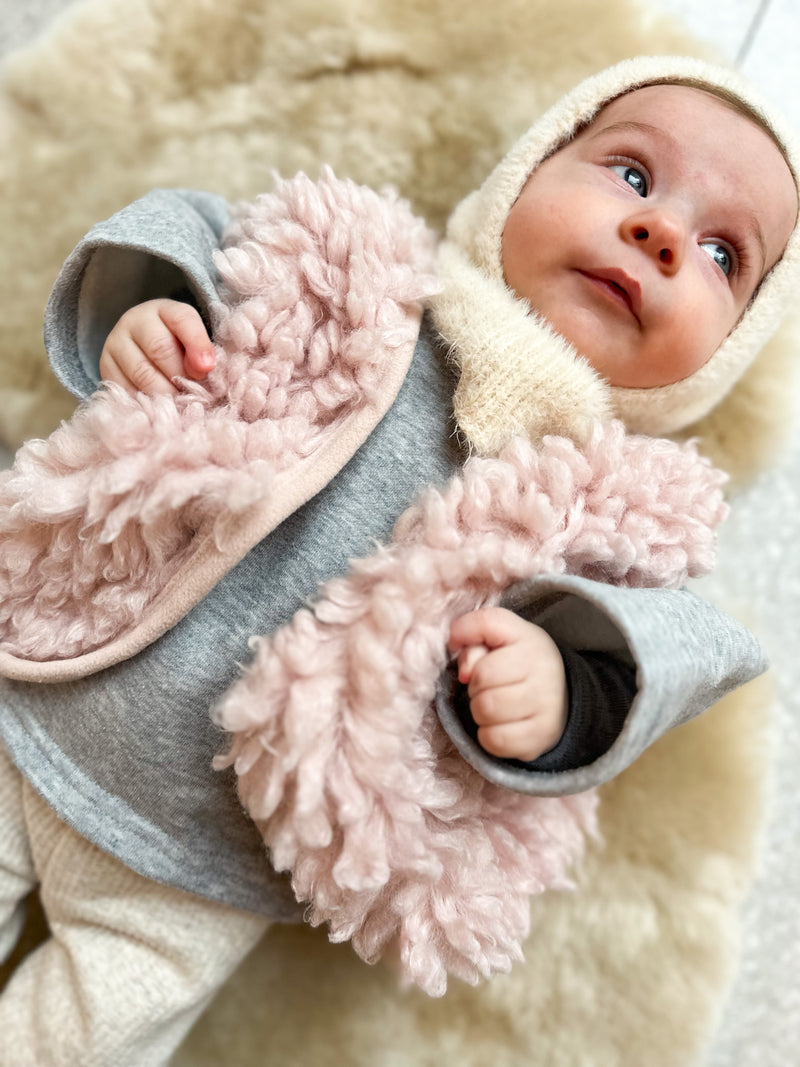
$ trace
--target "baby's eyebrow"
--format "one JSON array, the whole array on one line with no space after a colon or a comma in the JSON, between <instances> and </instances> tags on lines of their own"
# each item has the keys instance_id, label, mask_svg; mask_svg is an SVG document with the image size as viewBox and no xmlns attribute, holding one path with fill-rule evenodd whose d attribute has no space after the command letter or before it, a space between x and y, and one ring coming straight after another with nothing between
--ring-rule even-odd
<instances>
[{"instance_id":1,"label":"baby's eyebrow","mask_svg":"<svg viewBox=\"0 0 800 1067\"><path fill-rule=\"evenodd\" d=\"M675 138L663 128L643 122L629 120L618 122L592 130L591 127L587 132L587 138L592 139L610 133L630 132L641 133L657 137L669 142L675 142Z\"/></svg>"}]
</instances>

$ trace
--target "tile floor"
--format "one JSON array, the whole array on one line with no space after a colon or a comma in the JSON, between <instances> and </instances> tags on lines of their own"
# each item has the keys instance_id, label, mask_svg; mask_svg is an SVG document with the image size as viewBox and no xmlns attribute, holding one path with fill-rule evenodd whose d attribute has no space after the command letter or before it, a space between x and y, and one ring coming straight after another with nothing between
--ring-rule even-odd
<instances>
[{"instance_id":1,"label":"tile floor","mask_svg":"<svg viewBox=\"0 0 800 1067\"><path fill-rule=\"evenodd\" d=\"M678 17L696 36L713 44L769 97L780 105L787 118L800 131L800 78L797 65L797 56L800 45L800 4L795 0L683 0L651 0L654 6Z\"/></svg>"}]
</instances>

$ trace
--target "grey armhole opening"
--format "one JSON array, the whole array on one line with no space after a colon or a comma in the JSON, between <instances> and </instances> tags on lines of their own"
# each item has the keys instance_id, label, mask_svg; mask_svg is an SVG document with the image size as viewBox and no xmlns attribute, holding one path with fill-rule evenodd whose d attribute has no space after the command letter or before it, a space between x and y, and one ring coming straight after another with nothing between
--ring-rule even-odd
<instances>
[{"instance_id":1,"label":"grey armhole opening","mask_svg":"<svg viewBox=\"0 0 800 1067\"><path fill-rule=\"evenodd\" d=\"M530 604L515 606L509 601L504 602L530 621L543 628L557 644L577 650L606 653L632 667L636 666L624 635L602 608L579 596L559 591L545 594Z\"/></svg>"},{"instance_id":2,"label":"grey armhole opening","mask_svg":"<svg viewBox=\"0 0 800 1067\"><path fill-rule=\"evenodd\" d=\"M133 306L148 300L167 296L187 287L187 277L181 269L169 261L153 256L151 252L115 247L100 247L92 255L85 269L80 288L77 312L77 340L79 361L86 375L95 382L100 382L99 365L100 357L105 340L122 315Z\"/></svg>"}]
</instances>

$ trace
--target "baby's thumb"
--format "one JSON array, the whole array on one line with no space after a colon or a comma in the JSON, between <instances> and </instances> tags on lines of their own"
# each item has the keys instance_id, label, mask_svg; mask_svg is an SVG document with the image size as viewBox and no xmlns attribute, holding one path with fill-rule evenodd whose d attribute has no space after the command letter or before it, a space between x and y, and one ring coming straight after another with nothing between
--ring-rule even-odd
<instances>
[{"instance_id":1,"label":"baby's thumb","mask_svg":"<svg viewBox=\"0 0 800 1067\"><path fill-rule=\"evenodd\" d=\"M463 684L468 684L472 676L472 672L480 659L490 651L486 645L481 644L462 647L458 655L458 680Z\"/></svg>"},{"instance_id":2,"label":"baby's thumb","mask_svg":"<svg viewBox=\"0 0 800 1067\"><path fill-rule=\"evenodd\" d=\"M186 376L195 380L202 379L215 368L216 361L215 350L210 340L206 336L205 340L193 341L186 344L184 356L184 372Z\"/></svg>"}]
</instances>

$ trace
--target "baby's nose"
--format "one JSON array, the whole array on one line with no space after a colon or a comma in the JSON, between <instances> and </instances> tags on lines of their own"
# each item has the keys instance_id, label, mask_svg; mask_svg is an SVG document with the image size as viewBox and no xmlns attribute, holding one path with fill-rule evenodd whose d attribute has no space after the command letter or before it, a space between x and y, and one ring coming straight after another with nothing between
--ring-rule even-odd
<instances>
[{"instance_id":1,"label":"baby's nose","mask_svg":"<svg viewBox=\"0 0 800 1067\"><path fill-rule=\"evenodd\" d=\"M652 211L645 214L640 214L628 221L626 229L626 238L641 245L644 251L657 260L661 268L668 272L675 272L680 266L683 258L685 239L679 220L666 212Z\"/></svg>"}]
</instances>

